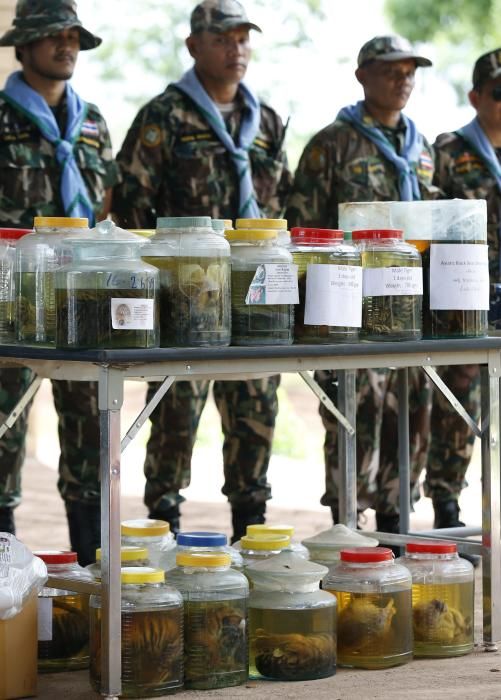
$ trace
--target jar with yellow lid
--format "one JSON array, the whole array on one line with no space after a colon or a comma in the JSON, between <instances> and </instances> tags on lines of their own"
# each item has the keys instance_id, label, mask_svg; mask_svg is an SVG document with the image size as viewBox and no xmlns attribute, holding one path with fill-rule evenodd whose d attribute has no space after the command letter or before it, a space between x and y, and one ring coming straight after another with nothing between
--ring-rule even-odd
<instances>
[{"instance_id":1,"label":"jar with yellow lid","mask_svg":"<svg viewBox=\"0 0 501 700\"><path fill-rule=\"evenodd\" d=\"M151 563L148 556L148 551L145 547L133 546L122 546L120 551L121 565L123 567L144 567L150 566ZM92 563L85 567L85 568L95 580L101 580L101 548L96 549L96 562Z\"/></svg>"},{"instance_id":2,"label":"jar with yellow lid","mask_svg":"<svg viewBox=\"0 0 501 700\"><path fill-rule=\"evenodd\" d=\"M280 246L288 247L291 241L291 237L288 228L288 223L286 219L275 219L262 218L258 219L237 219L235 223L235 228L242 230L246 229L261 230L272 230L277 232L277 244Z\"/></svg>"},{"instance_id":3,"label":"jar with yellow lid","mask_svg":"<svg viewBox=\"0 0 501 700\"><path fill-rule=\"evenodd\" d=\"M176 559L177 567L168 573L168 581L181 592L184 600L184 620L185 666L184 671L185 687L193 689L212 689L240 685L246 682L248 677L248 652L247 609L249 589L246 577L230 567L231 559L228 553L202 553L178 552Z\"/></svg>"},{"instance_id":4,"label":"jar with yellow lid","mask_svg":"<svg viewBox=\"0 0 501 700\"><path fill-rule=\"evenodd\" d=\"M172 567L167 565L176 546L176 543L170 530L170 526L168 522L160 520L146 519L133 519L121 521L121 542L123 546L133 546L147 549L150 565L165 570Z\"/></svg>"},{"instance_id":5,"label":"jar with yellow lid","mask_svg":"<svg viewBox=\"0 0 501 700\"><path fill-rule=\"evenodd\" d=\"M15 302L16 296L15 292L16 284L15 267L16 247L20 239L26 235L32 233L33 230L9 228L0 228L0 344L6 345L11 344L16 342L15 322Z\"/></svg>"},{"instance_id":6,"label":"jar with yellow lid","mask_svg":"<svg viewBox=\"0 0 501 700\"><path fill-rule=\"evenodd\" d=\"M290 539L289 535L260 533L253 536L247 535L233 545L241 553L244 565L244 568L252 563L266 559L288 549L290 545Z\"/></svg>"},{"instance_id":7,"label":"jar with yellow lid","mask_svg":"<svg viewBox=\"0 0 501 700\"><path fill-rule=\"evenodd\" d=\"M299 300L297 285L297 271L293 263L291 253L277 242L277 231L261 229L239 229L226 232L226 238L231 244L231 299L232 345L291 345L293 338L294 306Z\"/></svg>"},{"instance_id":8,"label":"jar with yellow lid","mask_svg":"<svg viewBox=\"0 0 501 700\"><path fill-rule=\"evenodd\" d=\"M252 524L247 526L246 531L246 535L253 538L258 538L262 535L284 535L289 537L290 541L289 546L283 551L289 551L305 559L309 559L309 554L307 548L298 541L293 538L295 529L293 525L283 524L272 525L266 524ZM234 543L239 545L237 549L241 548L240 543Z\"/></svg>"},{"instance_id":9,"label":"jar with yellow lid","mask_svg":"<svg viewBox=\"0 0 501 700\"><path fill-rule=\"evenodd\" d=\"M88 220L83 218L45 217L36 217L34 221L34 232L23 237L19 242L16 249L16 308L17 312L16 327L17 340L25 345L38 344L50 346L55 344L56 330L55 271L71 261L71 250L66 244L66 238L71 234L88 232Z\"/></svg>"},{"instance_id":10,"label":"jar with yellow lid","mask_svg":"<svg viewBox=\"0 0 501 700\"><path fill-rule=\"evenodd\" d=\"M122 665L121 676L122 686L121 697L132 698L161 696L183 687L183 602L181 594L171 586L165 584L165 575L162 570L146 567L124 567L121 572L121 651ZM90 599L90 679L92 688L97 692L102 692L101 681L101 597L93 595Z\"/></svg>"}]
</instances>

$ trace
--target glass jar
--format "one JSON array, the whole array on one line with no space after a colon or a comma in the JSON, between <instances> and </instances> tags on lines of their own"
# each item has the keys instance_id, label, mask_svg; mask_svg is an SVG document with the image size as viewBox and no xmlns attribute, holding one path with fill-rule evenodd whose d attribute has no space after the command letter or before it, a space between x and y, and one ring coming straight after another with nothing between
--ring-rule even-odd
<instances>
[{"instance_id":1,"label":"glass jar","mask_svg":"<svg viewBox=\"0 0 501 700\"><path fill-rule=\"evenodd\" d=\"M225 236L225 231L229 230L233 230L233 223L231 219L212 219L211 224L214 231L219 234Z\"/></svg>"},{"instance_id":2,"label":"glass jar","mask_svg":"<svg viewBox=\"0 0 501 700\"><path fill-rule=\"evenodd\" d=\"M323 582L323 589L336 595L338 608L338 634L337 645L339 665L358 668L379 669L399 665L412 660L413 649L412 636L412 616L411 575L407 569L394 561L392 551L387 547L346 549L341 551L340 562L332 567Z\"/></svg>"},{"instance_id":3,"label":"glass jar","mask_svg":"<svg viewBox=\"0 0 501 700\"><path fill-rule=\"evenodd\" d=\"M57 589L46 586L40 591L38 599L38 671L43 672L55 672L89 668L89 596L69 590ZM45 562L49 576L72 579L91 580L87 571L77 564L77 553L60 551L40 551L33 553Z\"/></svg>"},{"instance_id":4,"label":"glass jar","mask_svg":"<svg viewBox=\"0 0 501 700\"><path fill-rule=\"evenodd\" d=\"M202 552L213 552L211 553L223 552L229 554L231 559L231 567L239 570L243 568L243 563L242 556L231 546L227 545L227 537L224 533L204 532L183 532L178 534L177 539L177 545L174 553L185 552L197 553Z\"/></svg>"},{"instance_id":5,"label":"glass jar","mask_svg":"<svg viewBox=\"0 0 501 700\"><path fill-rule=\"evenodd\" d=\"M132 519L121 522L121 541L122 545L133 546L147 549L150 565L156 568L167 570L167 565L175 549L176 545L174 537L170 531L170 525L167 521L147 519Z\"/></svg>"},{"instance_id":6,"label":"glass jar","mask_svg":"<svg viewBox=\"0 0 501 700\"><path fill-rule=\"evenodd\" d=\"M464 655L472 651L474 646L474 569L470 562L458 556L456 543L431 542L411 542L406 545L405 555L396 561L407 567L412 576L412 606L414 641L414 655L421 657L443 657Z\"/></svg>"},{"instance_id":7,"label":"glass jar","mask_svg":"<svg viewBox=\"0 0 501 700\"><path fill-rule=\"evenodd\" d=\"M318 564L330 567L338 562L340 558L340 553L342 549L361 547L376 547L378 544L378 540L363 535L357 531L349 528L342 524L336 524L330 528L302 541L302 543L308 550L310 559Z\"/></svg>"},{"instance_id":8,"label":"glass jar","mask_svg":"<svg viewBox=\"0 0 501 700\"><path fill-rule=\"evenodd\" d=\"M260 533L259 535L253 536L246 535L237 542L233 544L233 547L240 551L243 561L244 568L249 565L276 555L290 547L290 537L286 535L277 535Z\"/></svg>"},{"instance_id":9,"label":"glass jar","mask_svg":"<svg viewBox=\"0 0 501 700\"><path fill-rule=\"evenodd\" d=\"M11 344L16 342L15 322L15 303L16 295L15 291L16 285L15 268L16 246L18 241L25 235L32 233L30 229L22 229L0 228L0 344L6 345Z\"/></svg>"},{"instance_id":10,"label":"glass jar","mask_svg":"<svg viewBox=\"0 0 501 700\"><path fill-rule=\"evenodd\" d=\"M277 245L288 248L291 242L291 237L288 228L288 224L286 219L269 219L262 218L258 219L237 219L235 223L235 228L241 230L267 230L276 231L277 235Z\"/></svg>"},{"instance_id":11,"label":"glass jar","mask_svg":"<svg viewBox=\"0 0 501 700\"><path fill-rule=\"evenodd\" d=\"M292 265L292 255L286 248L277 244L277 230L243 229L232 231L227 231L226 236L231 245L231 298L232 320L232 344L245 346L262 345L291 345L293 338L294 305L299 299L297 289L297 276ZM275 303L276 299L285 300L285 303Z\"/></svg>"},{"instance_id":12,"label":"glass jar","mask_svg":"<svg viewBox=\"0 0 501 700\"><path fill-rule=\"evenodd\" d=\"M121 567L147 567L151 565L148 557L148 552L146 548L137 546L121 546ZM96 562L88 565L85 568L94 579L99 580L101 579L101 561L102 551L100 547L96 551Z\"/></svg>"},{"instance_id":13,"label":"glass jar","mask_svg":"<svg viewBox=\"0 0 501 700\"><path fill-rule=\"evenodd\" d=\"M183 687L183 601L180 593L164 583L164 572L153 568L122 568L121 575L121 675L122 689L120 697L132 698L161 696ZM93 595L90 599L90 680L92 688L97 692L101 692L101 597Z\"/></svg>"},{"instance_id":14,"label":"glass jar","mask_svg":"<svg viewBox=\"0 0 501 700\"><path fill-rule=\"evenodd\" d=\"M190 552L178 552L176 559L177 567L168 573L168 581L182 593L184 601L184 653L185 665L184 670L185 688L204 689L229 687L244 684L248 677L248 644L247 621L248 583L244 575L230 568L231 559L228 553Z\"/></svg>"},{"instance_id":15,"label":"glass jar","mask_svg":"<svg viewBox=\"0 0 501 700\"><path fill-rule=\"evenodd\" d=\"M157 219L157 232L143 252L145 261L157 267L160 273L160 347L200 347L229 345L231 337L230 248L225 238L214 231L209 217L169 217Z\"/></svg>"},{"instance_id":16,"label":"glass jar","mask_svg":"<svg viewBox=\"0 0 501 700\"><path fill-rule=\"evenodd\" d=\"M415 247L404 242L402 230L358 230L352 232L353 240L360 246L363 271L363 294L361 339L375 341L418 340L422 335L422 308L423 284L420 252Z\"/></svg>"},{"instance_id":17,"label":"glass jar","mask_svg":"<svg viewBox=\"0 0 501 700\"><path fill-rule=\"evenodd\" d=\"M332 676L336 669L336 598L329 593L319 590L319 582L329 569L306 561L292 552L283 552L270 559L251 565L247 569L247 574L253 584L249 600L249 668L251 677L287 681L312 680Z\"/></svg>"},{"instance_id":18,"label":"glass jar","mask_svg":"<svg viewBox=\"0 0 501 700\"><path fill-rule=\"evenodd\" d=\"M246 535L252 537L260 537L262 534L267 535L285 535L289 537L290 541L288 546L285 551L289 551L305 559L309 559L309 554L307 548L297 541L293 539L294 531L294 527L286 524L271 525L265 524L253 524L246 527Z\"/></svg>"},{"instance_id":19,"label":"glass jar","mask_svg":"<svg viewBox=\"0 0 501 700\"><path fill-rule=\"evenodd\" d=\"M361 322L362 300L362 275L360 251L354 246L344 243L343 231L326 229L292 228L291 233L293 261L298 267L299 303L295 310L294 335L294 343L321 344L344 342L357 342Z\"/></svg>"},{"instance_id":20,"label":"glass jar","mask_svg":"<svg viewBox=\"0 0 501 700\"><path fill-rule=\"evenodd\" d=\"M96 228L77 237L68 236L65 243L70 247L72 263L59 268L55 275L56 321L56 346L65 349L140 349L158 346L158 269L141 261L141 251L145 245L145 239L115 226L112 221L106 220L97 224Z\"/></svg>"},{"instance_id":21,"label":"glass jar","mask_svg":"<svg viewBox=\"0 0 501 700\"><path fill-rule=\"evenodd\" d=\"M16 246L16 337L19 342L27 345L32 344L55 345L56 332L55 271L71 261L71 252L65 241L68 235L88 232L88 220L83 218L47 217L35 217L34 222L34 232L23 237Z\"/></svg>"}]
</instances>

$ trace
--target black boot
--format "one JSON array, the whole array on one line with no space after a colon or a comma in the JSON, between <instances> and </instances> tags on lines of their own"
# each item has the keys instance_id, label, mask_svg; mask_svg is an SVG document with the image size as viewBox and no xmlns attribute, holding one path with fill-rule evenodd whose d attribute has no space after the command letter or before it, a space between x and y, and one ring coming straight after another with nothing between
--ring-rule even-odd
<instances>
[{"instance_id":1,"label":"black boot","mask_svg":"<svg viewBox=\"0 0 501 700\"><path fill-rule=\"evenodd\" d=\"M378 532L385 532L393 534L400 534L399 523L399 514L388 514L376 512L376 527ZM399 557L401 553L401 548L397 545L390 546L388 545L382 545L390 548L393 552L395 557Z\"/></svg>"},{"instance_id":2,"label":"black boot","mask_svg":"<svg viewBox=\"0 0 501 700\"><path fill-rule=\"evenodd\" d=\"M16 534L14 517L13 513L13 509L8 507L0 508L0 532L6 532L14 535Z\"/></svg>"},{"instance_id":3,"label":"black boot","mask_svg":"<svg viewBox=\"0 0 501 700\"><path fill-rule=\"evenodd\" d=\"M464 527L466 524L459 519L460 509L457 501L453 499L443 501L433 501L434 513L435 513L434 526L435 529L451 528L458 527ZM459 556L472 563L475 568L480 564L481 556L463 553Z\"/></svg>"},{"instance_id":4,"label":"black boot","mask_svg":"<svg viewBox=\"0 0 501 700\"><path fill-rule=\"evenodd\" d=\"M246 533L246 529L248 525L257 524L263 524L265 520L266 503L243 506L236 506L232 507L232 519L233 535L231 539L231 544L241 539Z\"/></svg>"},{"instance_id":5,"label":"black boot","mask_svg":"<svg viewBox=\"0 0 501 700\"><path fill-rule=\"evenodd\" d=\"M78 557L78 563L82 566L86 566L96 561L96 549L101 547L101 528L100 505L90 504L74 501L69 501L65 503L72 551L76 552Z\"/></svg>"},{"instance_id":6,"label":"black boot","mask_svg":"<svg viewBox=\"0 0 501 700\"><path fill-rule=\"evenodd\" d=\"M162 520L169 523L171 532L175 537L179 533L180 527L180 510L178 505L168 508L151 511L148 516L149 519L158 520Z\"/></svg>"}]
</instances>

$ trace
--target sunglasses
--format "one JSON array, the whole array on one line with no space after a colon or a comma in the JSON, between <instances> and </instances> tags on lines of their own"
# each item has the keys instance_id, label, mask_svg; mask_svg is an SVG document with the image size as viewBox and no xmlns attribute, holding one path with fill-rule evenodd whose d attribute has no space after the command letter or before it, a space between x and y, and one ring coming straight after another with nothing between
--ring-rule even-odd
<instances>
[{"instance_id":1,"label":"sunglasses","mask_svg":"<svg viewBox=\"0 0 501 700\"><path fill-rule=\"evenodd\" d=\"M501 101L501 85L495 86L492 90L491 96L493 100L497 102Z\"/></svg>"}]
</instances>

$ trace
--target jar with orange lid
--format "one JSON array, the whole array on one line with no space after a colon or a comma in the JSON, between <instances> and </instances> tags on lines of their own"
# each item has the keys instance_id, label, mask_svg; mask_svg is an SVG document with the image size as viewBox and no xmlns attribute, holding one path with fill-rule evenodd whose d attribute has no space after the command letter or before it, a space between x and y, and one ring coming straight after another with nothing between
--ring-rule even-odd
<instances>
[{"instance_id":1,"label":"jar with orange lid","mask_svg":"<svg viewBox=\"0 0 501 700\"><path fill-rule=\"evenodd\" d=\"M175 548L176 544L168 522L160 520L146 519L132 519L121 522L121 540L122 546L131 546L143 548L147 549L149 562L151 566L166 570L171 567L166 565L167 561L170 561L171 555Z\"/></svg>"}]
</instances>

